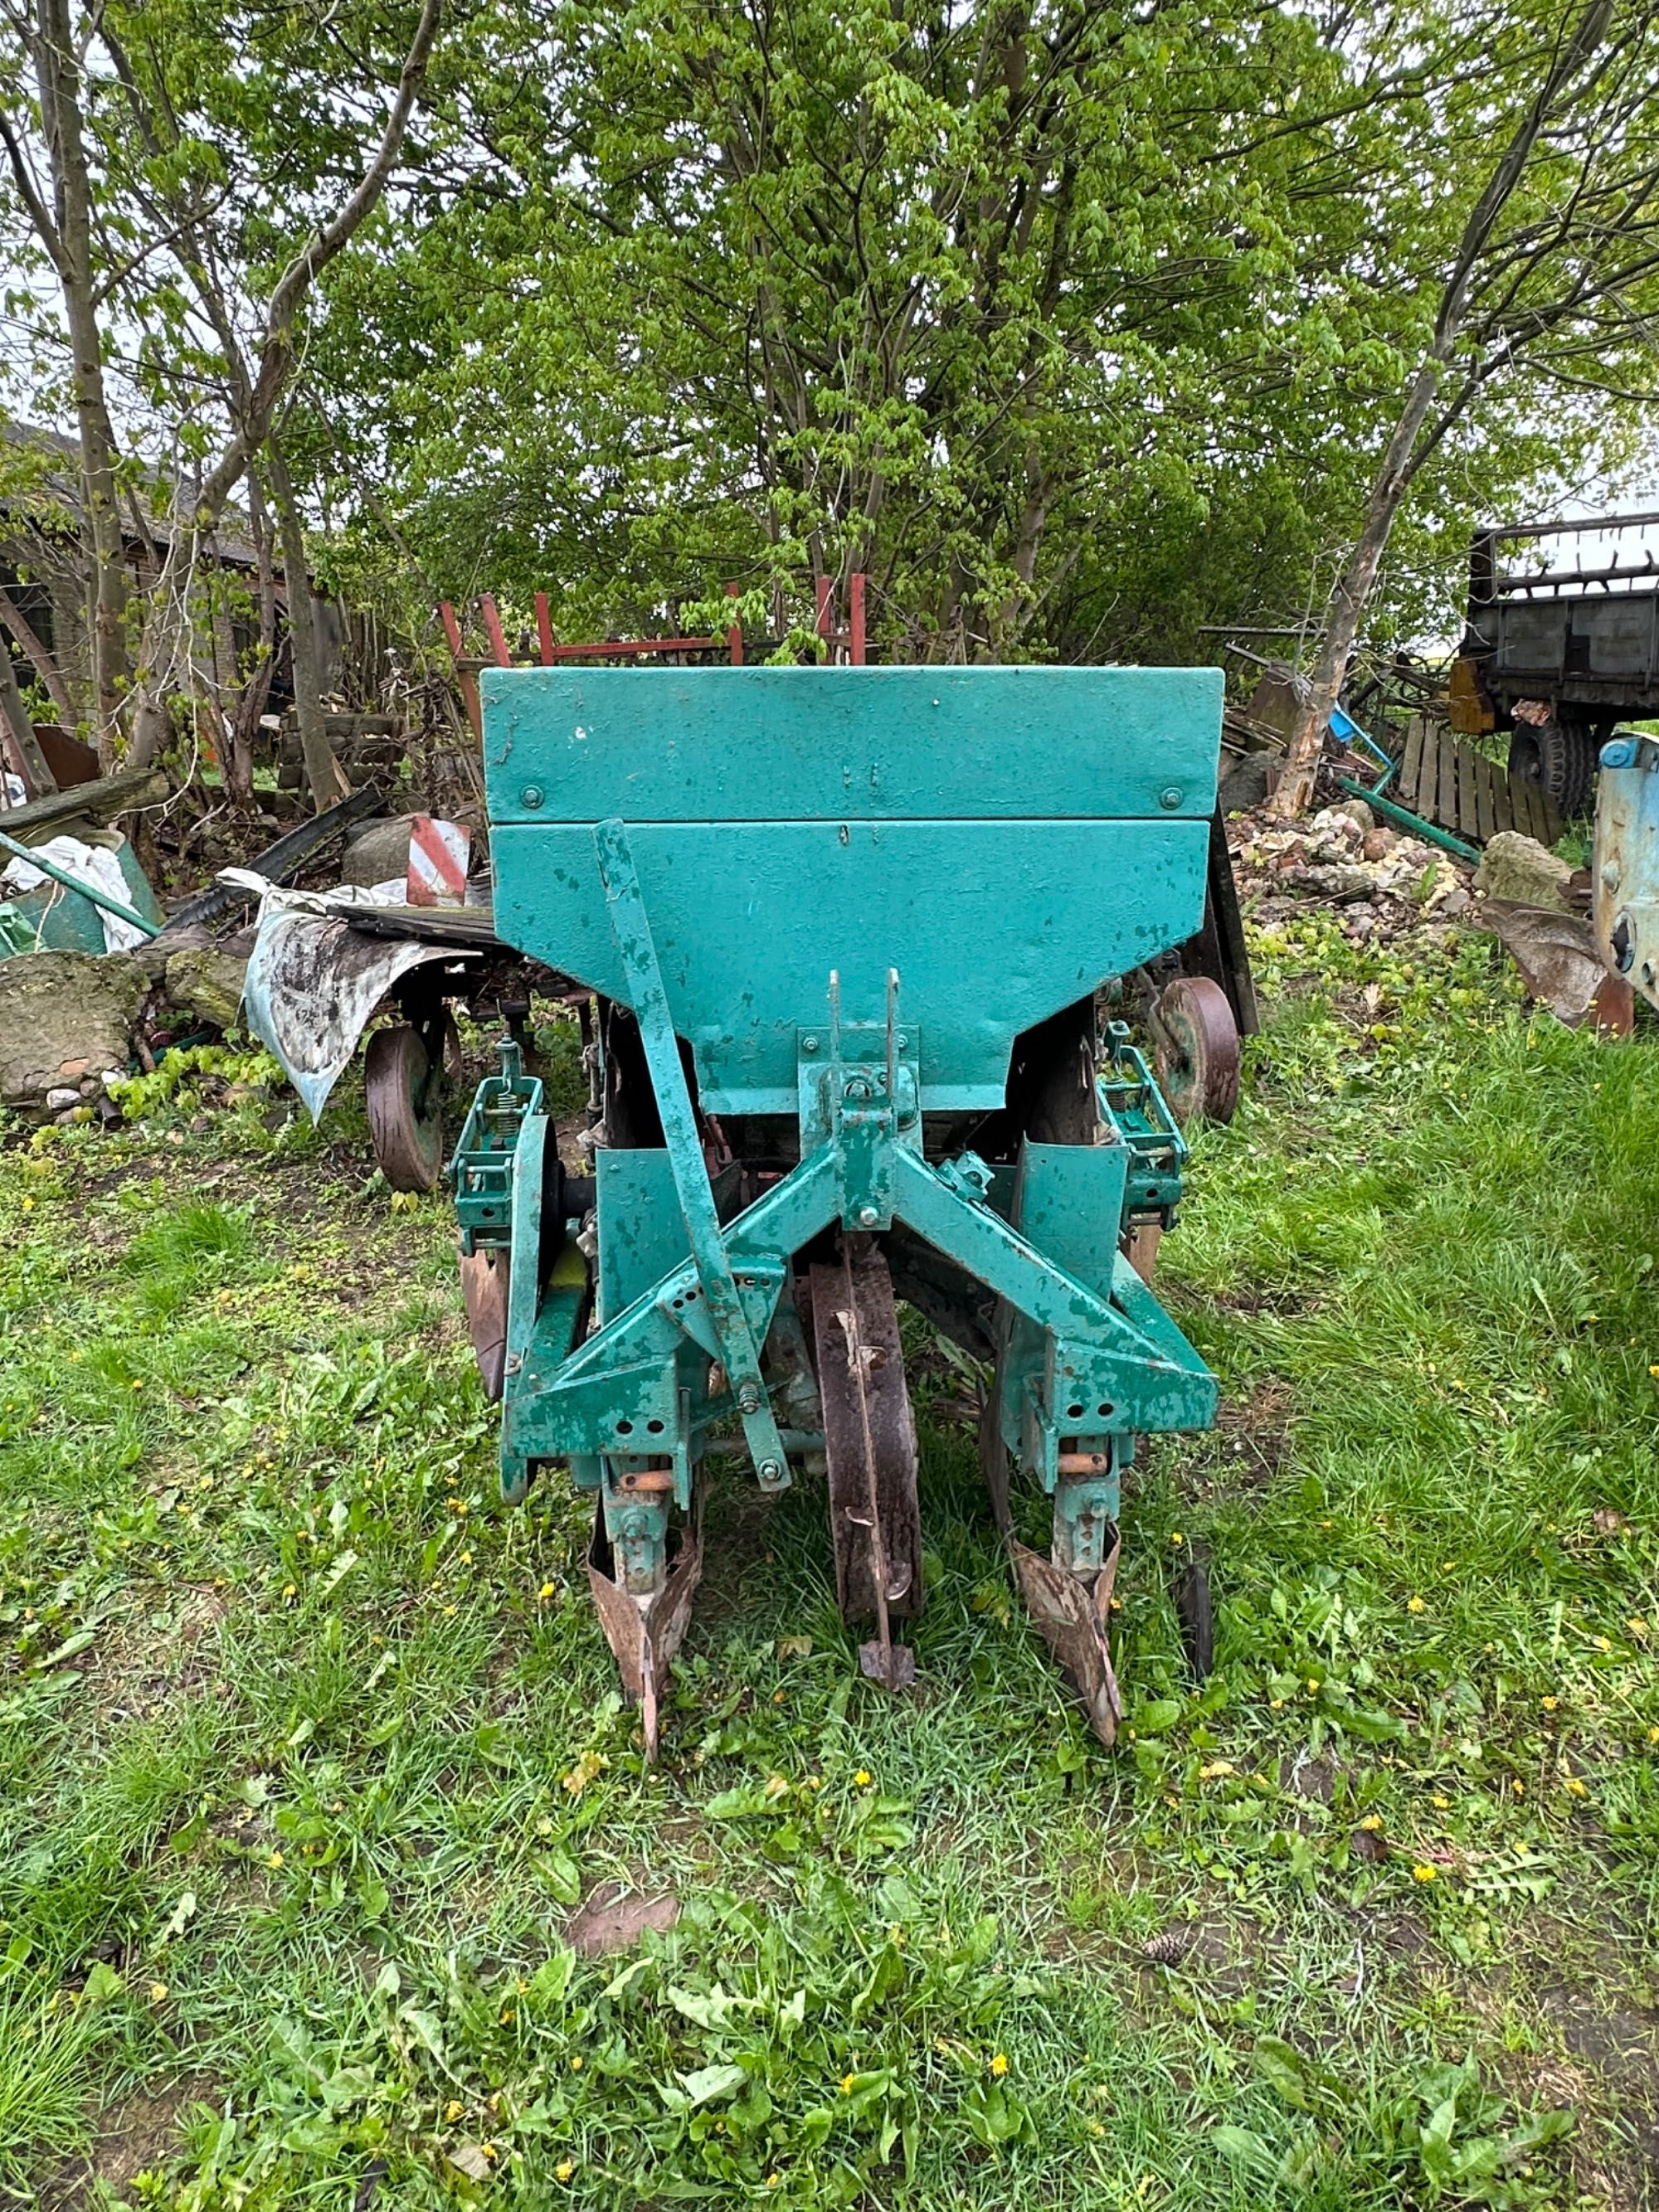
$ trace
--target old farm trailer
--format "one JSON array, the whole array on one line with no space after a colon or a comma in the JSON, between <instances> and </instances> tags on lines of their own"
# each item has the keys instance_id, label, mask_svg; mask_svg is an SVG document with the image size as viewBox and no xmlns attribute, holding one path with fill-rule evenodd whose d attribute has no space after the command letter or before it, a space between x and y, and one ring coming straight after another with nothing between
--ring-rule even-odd
<instances>
[{"instance_id":1,"label":"old farm trailer","mask_svg":"<svg viewBox=\"0 0 1659 2212\"><path fill-rule=\"evenodd\" d=\"M902 1630L924 1601L916 1452L896 1307L908 1299L993 1370L981 1441L989 1490L1027 1605L1109 1741L1121 1711L1107 1640L1122 1480L1138 1436L1211 1424L1218 1385L1127 1256L1136 1226L1168 1224L1180 1194L1183 1143L1155 1082L1121 1026L1097 1018L1097 988L1191 938L1202 919L1223 697L1218 670L906 668L484 669L481 684L498 936L592 991L595 1068L592 1181L566 1174L538 1085L510 1043L477 1097L452 1169L477 1337L505 1307L501 1463L507 1500L556 1462L596 1501L589 1577L599 1618L654 1752L665 1671L687 1626L701 1564L701 1506L712 1451L738 1455L763 1492L823 1473L842 1611L869 1629L864 1672L896 1688L915 1671ZM1048 1556L1014 1541L1008 1498L1012 1465L1053 1501Z\"/></svg>"},{"instance_id":2,"label":"old farm trailer","mask_svg":"<svg viewBox=\"0 0 1659 2212\"><path fill-rule=\"evenodd\" d=\"M1659 714L1659 511L1486 530L1473 541L1466 632L1451 677L1452 727L1468 735L1496 729L1510 732L1509 769L1540 784L1565 816L1588 810L1600 747L1620 720ZM1571 558L1560 544L1570 538L1589 542Z\"/></svg>"}]
</instances>

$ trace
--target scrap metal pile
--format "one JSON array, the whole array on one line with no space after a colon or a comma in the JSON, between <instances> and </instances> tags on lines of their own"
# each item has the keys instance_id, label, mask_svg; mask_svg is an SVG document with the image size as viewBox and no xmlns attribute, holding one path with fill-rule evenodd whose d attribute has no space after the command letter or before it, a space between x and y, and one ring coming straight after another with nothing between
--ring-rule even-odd
<instances>
[{"instance_id":1,"label":"scrap metal pile","mask_svg":"<svg viewBox=\"0 0 1659 2212\"><path fill-rule=\"evenodd\" d=\"M1121 1484L1141 1436L1209 1425L1218 1385L1131 1263L1135 1239L1173 1220L1186 1148L1157 1083L1121 1025L1099 1019L1097 991L1193 938L1204 917L1223 688L1218 671L900 667L483 672L484 744L498 937L590 993L590 1176L562 1157L542 1090L511 1037L477 1098L452 1163L474 1337L486 1381L501 1395L501 1485L509 1503L556 1465L596 1502L588 1575L599 1618L655 1753L667 1668L686 1628L702 1565L702 1507L711 1461L735 1455L766 1494L824 1469L838 1597L848 1620L869 1626L863 1671L896 1689L914 1672L902 1633L924 1603L917 1458L896 1308L906 1299L994 1371L981 1436L988 1490L1033 1620L1077 1683L1096 1732L1109 1741L1122 1711L1108 1643ZM1046 1555L1014 1539L1012 1465L1051 1501L1052 1546ZM1183 982L1170 1030L1201 1043L1207 992Z\"/></svg>"}]
</instances>

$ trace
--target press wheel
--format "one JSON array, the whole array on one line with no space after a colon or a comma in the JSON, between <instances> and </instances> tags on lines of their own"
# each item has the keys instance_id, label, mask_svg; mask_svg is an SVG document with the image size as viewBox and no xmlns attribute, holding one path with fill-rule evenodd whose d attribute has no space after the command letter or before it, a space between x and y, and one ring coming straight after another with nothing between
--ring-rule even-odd
<instances>
[{"instance_id":1,"label":"press wheel","mask_svg":"<svg viewBox=\"0 0 1659 2212\"><path fill-rule=\"evenodd\" d=\"M921 1611L923 1587L915 1433L903 1369L895 1296L886 1262L878 1249L867 1245L860 1250L844 1246L841 1261L812 1266L810 1280L817 1376L823 1414L830 1517L840 1610L848 1622L875 1618L879 1636L860 1652L863 1672L896 1688L915 1677L909 1650L891 1642L890 1622Z\"/></svg>"},{"instance_id":2,"label":"press wheel","mask_svg":"<svg viewBox=\"0 0 1659 2212\"><path fill-rule=\"evenodd\" d=\"M415 1028L400 1025L379 1030L370 1036L365 1057L366 1104L374 1154L388 1184L398 1191L426 1192L437 1188L442 1168L444 1144L441 1109L443 1089L442 1067L434 1068L426 1045Z\"/></svg>"},{"instance_id":3,"label":"press wheel","mask_svg":"<svg viewBox=\"0 0 1659 2212\"><path fill-rule=\"evenodd\" d=\"M1239 1103L1240 1039L1231 1006L1222 988L1208 977L1179 976L1165 987L1157 1004L1154 1024L1157 1036L1156 1063L1158 1080L1176 1118L1183 1123L1200 1118L1224 1123L1231 1121Z\"/></svg>"}]
</instances>

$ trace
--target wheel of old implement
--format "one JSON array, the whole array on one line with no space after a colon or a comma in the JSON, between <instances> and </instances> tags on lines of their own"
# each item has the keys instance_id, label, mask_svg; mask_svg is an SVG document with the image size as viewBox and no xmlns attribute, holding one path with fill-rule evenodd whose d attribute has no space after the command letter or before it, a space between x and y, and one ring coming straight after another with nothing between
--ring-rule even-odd
<instances>
[{"instance_id":1,"label":"wheel of old implement","mask_svg":"<svg viewBox=\"0 0 1659 2212\"><path fill-rule=\"evenodd\" d=\"M1556 804L1562 816L1571 818L1583 815L1589 806L1599 750L1595 731L1588 725L1553 717L1540 725L1516 724L1511 733L1508 757L1509 775L1538 784Z\"/></svg>"},{"instance_id":2,"label":"wheel of old implement","mask_svg":"<svg viewBox=\"0 0 1659 2212\"><path fill-rule=\"evenodd\" d=\"M1184 1651L1195 1680L1202 1683L1210 1674L1213 1662L1213 1616L1207 1553L1200 1547L1194 1547L1179 1571L1175 1589L1175 1600Z\"/></svg>"},{"instance_id":3,"label":"wheel of old implement","mask_svg":"<svg viewBox=\"0 0 1659 2212\"><path fill-rule=\"evenodd\" d=\"M914 1679L914 1659L907 1648L891 1642L890 1622L921 1612L923 1595L916 1439L902 1363L894 1291L885 1261L876 1248L844 1249L840 1261L812 1265L809 1277L817 1375L823 1415L830 1506L839 1607L848 1622L875 1620L879 1635L860 1651L862 1671L896 1689Z\"/></svg>"},{"instance_id":4,"label":"wheel of old implement","mask_svg":"<svg viewBox=\"0 0 1659 2212\"><path fill-rule=\"evenodd\" d=\"M437 1187L442 1167L444 1142L441 1109L443 1083L441 1068L434 1069L419 1034L411 1027L401 1025L378 1030L370 1036L365 1059L366 1104L374 1154L389 1185L397 1191L428 1192Z\"/></svg>"},{"instance_id":5,"label":"wheel of old implement","mask_svg":"<svg viewBox=\"0 0 1659 2212\"><path fill-rule=\"evenodd\" d=\"M1158 1078L1173 1112L1181 1122L1203 1118L1224 1123L1231 1121L1238 1106L1241 1041L1225 993L1210 978L1180 976L1167 986L1158 1000L1156 1012Z\"/></svg>"}]
</instances>

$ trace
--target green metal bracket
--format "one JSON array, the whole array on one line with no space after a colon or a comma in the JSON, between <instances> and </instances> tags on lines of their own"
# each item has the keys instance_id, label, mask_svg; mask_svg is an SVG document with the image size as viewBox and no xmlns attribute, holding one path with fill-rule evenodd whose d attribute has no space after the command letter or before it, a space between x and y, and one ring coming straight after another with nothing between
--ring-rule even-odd
<instances>
[{"instance_id":1,"label":"green metal bracket","mask_svg":"<svg viewBox=\"0 0 1659 2212\"><path fill-rule=\"evenodd\" d=\"M828 981L829 1018L827 1027L797 1033L798 1105L802 1155L825 1143L832 1148L841 1176L841 1224L847 1229L871 1231L892 1226L891 1158L896 1145L921 1152L921 1036L900 1024L897 970L888 970L885 1019L881 1024L842 1021L840 976L832 970Z\"/></svg>"},{"instance_id":2,"label":"green metal bracket","mask_svg":"<svg viewBox=\"0 0 1659 2212\"><path fill-rule=\"evenodd\" d=\"M514 1158L521 1132L529 1118L542 1114L544 1089L541 1080L525 1075L520 1048L514 1040L504 1037L500 1043L501 1072L480 1083L463 1127L451 1168L463 1252L470 1255L480 1247L503 1247L510 1239Z\"/></svg>"},{"instance_id":3,"label":"green metal bracket","mask_svg":"<svg viewBox=\"0 0 1659 2212\"><path fill-rule=\"evenodd\" d=\"M790 1481L787 1457L762 1376L758 1341L733 1277L706 1167L658 959L624 823L614 817L596 825L593 840L614 939L647 1059L695 1267L758 1478L766 1489L782 1489Z\"/></svg>"},{"instance_id":4,"label":"green metal bracket","mask_svg":"<svg viewBox=\"0 0 1659 2212\"><path fill-rule=\"evenodd\" d=\"M1112 1022L1104 1038L1106 1055L1097 1078L1097 1089L1104 1117L1131 1155L1123 1197L1122 1224L1155 1219L1171 1226L1182 1191L1182 1168L1188 1155L1188 1146L1142 1054L1130 1042L1127 1024Z\"/></svg>"}]
</instances>

